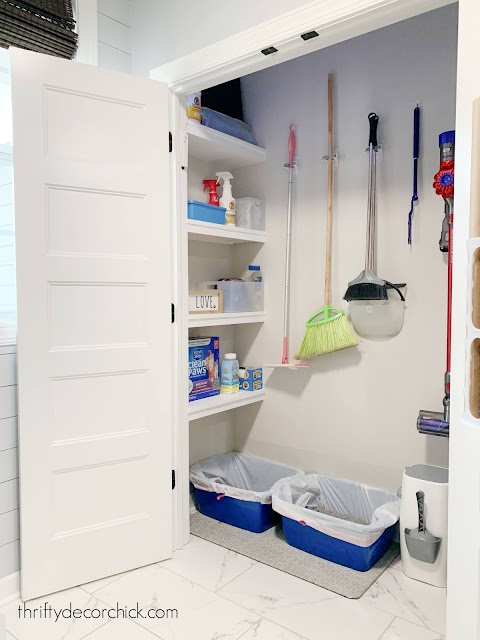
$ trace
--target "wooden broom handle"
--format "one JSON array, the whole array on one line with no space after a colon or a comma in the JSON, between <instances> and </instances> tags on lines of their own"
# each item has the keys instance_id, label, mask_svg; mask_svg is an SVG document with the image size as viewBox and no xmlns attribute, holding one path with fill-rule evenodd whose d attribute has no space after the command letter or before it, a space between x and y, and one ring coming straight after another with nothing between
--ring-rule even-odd
<instances>
[{"instance_id":1,"label":"wooden broom handle","mask_svg":"<svg viewBox=\"0 0 480 640\"><path fill-rule=\"evenodd\" d=\"M331 306L331 266L332 244L332 219L333 197L333 102L333 74L328 74L328 167L327 190L327 211L326 234L326 256L325 279L325 305Z\"/></svg>"}]
</instances>

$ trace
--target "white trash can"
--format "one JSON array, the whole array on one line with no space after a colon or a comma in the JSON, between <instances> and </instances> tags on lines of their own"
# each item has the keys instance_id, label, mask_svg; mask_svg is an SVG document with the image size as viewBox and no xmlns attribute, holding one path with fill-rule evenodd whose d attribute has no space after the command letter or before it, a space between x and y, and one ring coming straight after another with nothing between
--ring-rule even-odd
<instances>
[{"instance_id":1,"label":"white trash can","mask_svg":"<svg viewBox=\"0 0 480 640\"><path fill-rule=\"evenodd\" d=\"M439 587L447 587L447 544L448 522L448 469L423 464L406 467L403 476L400 515L400 535L402 564L404 573L409 577Z\"/></svg>"}]
</instances>

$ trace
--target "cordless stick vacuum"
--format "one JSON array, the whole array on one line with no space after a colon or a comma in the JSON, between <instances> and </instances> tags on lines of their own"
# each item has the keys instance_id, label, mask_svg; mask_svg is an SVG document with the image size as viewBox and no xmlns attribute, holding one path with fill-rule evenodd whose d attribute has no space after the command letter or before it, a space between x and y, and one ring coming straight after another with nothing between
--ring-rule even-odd
<instances>
[{"instance_id":1,"label":"cordless stick vacuum","mask_svg":"<svg viewBox=\"0 0 480 640\"><path fill-rule=\"evenodd\" d=\"M449 437L450 405L450 379L451 357L451 323L452 301L452 267L453 245L454 195L454 165L455 131L447 131L439 135L440 157L440 168L435 176L433 186L437 194L443 197L445 204L445 216L443 221L441 237L439 243L440 252L448 252L448 281L447 304L447 350L445 380L445 395L443 401L444 413L438 412L420 411L417 421L417 428L420 433L439 435Z\"/></svg>"}]
</instances>

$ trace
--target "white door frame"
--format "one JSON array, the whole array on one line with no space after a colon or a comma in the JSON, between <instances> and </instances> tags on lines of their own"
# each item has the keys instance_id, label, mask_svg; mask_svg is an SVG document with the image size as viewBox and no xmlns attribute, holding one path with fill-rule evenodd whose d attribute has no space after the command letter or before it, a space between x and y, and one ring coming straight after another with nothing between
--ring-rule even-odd
<instances>
[{"instance_id":1,"label":"white door frame","mask_svg":"<svg viewBox=\"0 0 480 640\"><path fill-rule=\"evenodd\" d=\"M151 70L149 78L167 83L174 94L183 95L234 79L312 52L446 5L451 4L456 0L314 0L293 10ZM299 36L316 30L320 36L305 41ZM261 50L271 46L277 47L278 52L270 55L264 55Z\"/></svg>"},{"instance_id":2,"label":"white door frame","mask_svg":"<svg viewBox=\"0 0 480 640\"><path fill-rule=\"evenodd\" d=\"M97 0L74 0L73 6L76 23L76 29L78 36L78 48L74 60L80 62L96 66L98 65L98 27L97 22L98 18L97 9Z\"/></svg>"},{"instance_id":3,"label":"white door frame","mask_svg":"<svg viewBox=\"0 0 480 640\"><path fill-rule=\"evenodd\" d=\"M180 366L177 378L179 412L177 416L179 429L174 431L174 459L177 465L177 490L174 497L174 548L181 548L189 539L189 492L188 469L189 429L188 413L186 409L186 376L182 375L187 366L186 285L188 277L188 261L186 241L186 224L178 213L186 209L186 173L182 168L188 166L188 144L186 130L185 110L181 106L181 99L188 93L210 87L284 62L428 11L453 3L454 0L316 0L301 7L151 70L149 78L166 83L175 96L172 100L171 127L174 132L173 175L174 185L179 191L172 205L177 251L176 291L178 344L180 351ZM305 41L299 36L314 29L320 36ZM275 46L279 52L266 56L260 51L267 46Z\"/></svg>"},{"instance_id":4,"label":"white door frame","mask_svg":"<svg viewBox=\"0 0 480 640\"><path fill-rule=\"evenodd\" d=\"M173 103L175 108L174 119L178 139L174 149L177 153L175 179L180 189L174 208L178 253L177 293L180 349L186 353L186 310L184 286L187 266L185 225L177 212L184 210L186 195L186 179L181 167L187 167L185 116L179 100L187 94L263 69L414 16L453 3L451 0L316 0L301 7L168 63L151 70L150 77L155 80L166 82L177 98ZM461 224L457 224L454 239L456 260L454 269L452 379L463 382L465 375L466 245L468 238L468 221L462 220ZM180 428L174 433L177 468L177 488L174 520L176 548L181 548L189 539L188 488L188 462L189 424L185 403L181 399L187 396L181 385L179 394ZM456 630L464 627L467 616L473 617L472 603L462 598L458 581L449 581L449 640L467 637L456 634ZM456 437L458 424L464 412L464 384L453 386L452 400L451 445L456 453L450 462L461 467L460 445ZM457 156L469 174L469 169L466 165L470 152L471 120L459 119L457 110ZM461 12L464 7L472 14L459 27L461 47L473 46L474 38L467 28L467 22L474 24L474 0L460 0ZM459 86L457 94L457 105L462 104L461 114L471 113L471 92L467 87ZM470 175L462 177L456 191L456 201L462 200L466 205L470 192ZM452 556L463 565L457 568L456 575L461 576L463 569L467 569L465 553L451 553L450 564L452 569ZM320 35L304 42L300 35L314 29ZM261 53L262 48L275 45L279 52L266 56ZM457 468L451 476L451 490L457 476L461 471ZM183 384L183 376L179 373L179 385ZM181 371L186 362L181 358ZM457 207L457 221L461 215ZM472 557L469 562L479 564ZM454 541L458 547L458 535Z\"/></svg>"}]
</instances>

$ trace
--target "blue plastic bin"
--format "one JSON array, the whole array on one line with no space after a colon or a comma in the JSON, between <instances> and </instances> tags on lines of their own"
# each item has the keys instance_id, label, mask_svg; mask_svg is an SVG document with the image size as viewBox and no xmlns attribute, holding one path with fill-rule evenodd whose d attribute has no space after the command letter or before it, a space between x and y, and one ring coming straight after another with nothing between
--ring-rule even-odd
<instances>
[{"instance_id":1,"label":"blue plastic bin","mask_svg":"<svg viewBox=\"0 0 480 640\"><path fill-rule=\"evenodd\" d=\"M188 218L190 219L212 223L225 225L225 217L226 209L223 207L212 205L197 201L189 200L188 203Z\"/></svg>"},{"instance_id":2,"label":"blue plastic bin","mask_svg":"<svg viewBox=\"0 0 480 640\"><path fill-rule=\"evenodd\" d=\"M247 530L256 533L261 533L274 526L280 522L281 518L277 513L273 511L271 504L262 504L258 502L250 502L195 488L195 492L200 512L212 518L239 528Z\"/></svg>"},{"instance_id":3,"label":"blue plastic bin","mask_svg":"<svg viewBox=\"0 0 480 640\"><path fill-rule=\"evenodd\" d=\"M376 542L366 548L335 538L282 515L283 530L288 544L301 550L330 561L362 572L369 570L384 554L392 543L395 531L395 524L386 529Z\"/></svg>"},{"instance_id":4,"label":"blue plastic bin","mask_svg":"<svg viewBox=\"0 0 480 640\"><path fill-rule=\"evenodd\" d=\"M287 479L277 484L273 491L272 502L274 510L282 515L284 532L287 542L292 546L311 554L358 571L367 571L376 563L387 550L394 537L400 510L400 502L395 493L382 489L374 488L346 479L318 474L306 474Z\"/></svg>"},{"instance_id":5,"label":"blue plastic bin","mask_svg":"<svg viewBox=\"0 0 480 640\"><path fill-rule=\"evenodd\" d=\"M276 482L302 473L298 469L272 461L241 453L232 452L212 456L193 465L190 469L190 479L194 487L199 510L203 514L216 520L256 533L260 533L272 527L281 521L280 515L272 510L272 492Z\"/></svg>"}]
</instances>

